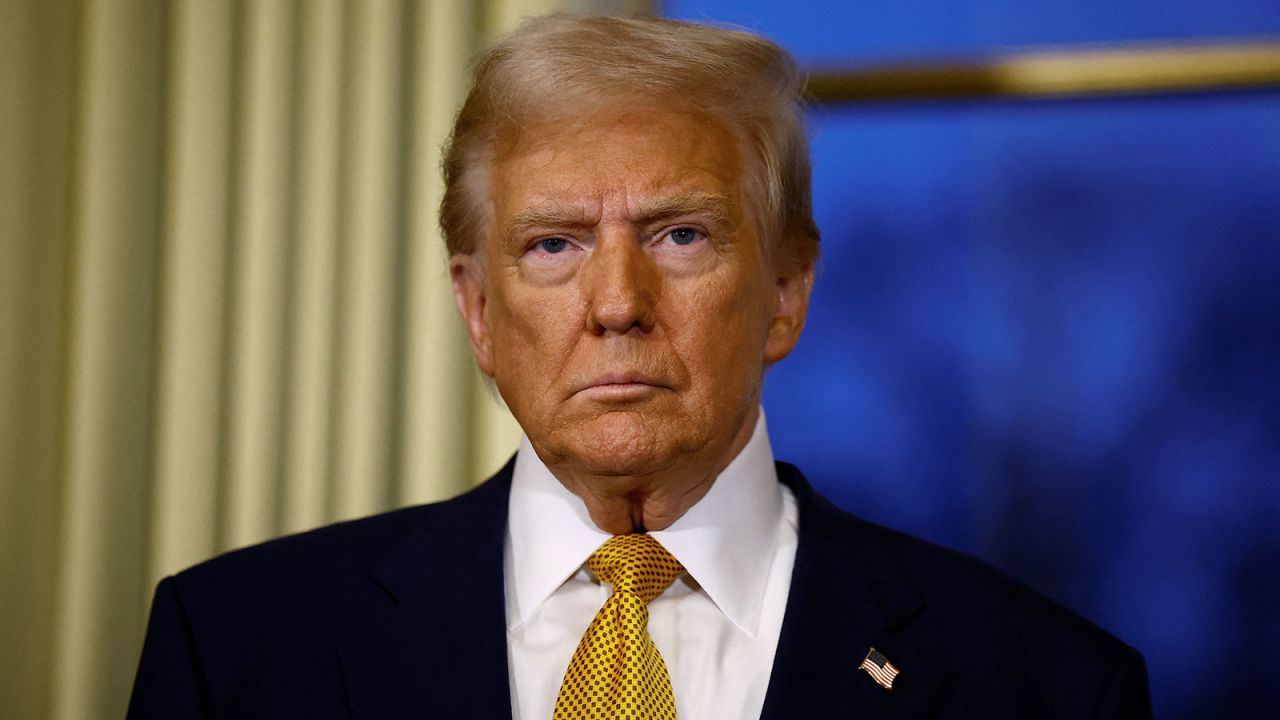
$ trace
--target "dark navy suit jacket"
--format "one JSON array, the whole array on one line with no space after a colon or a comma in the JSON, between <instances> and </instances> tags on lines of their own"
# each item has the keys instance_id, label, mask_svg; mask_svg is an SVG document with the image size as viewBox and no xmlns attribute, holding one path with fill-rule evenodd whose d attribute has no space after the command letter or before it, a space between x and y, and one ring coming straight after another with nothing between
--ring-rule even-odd
<instances>
[{"instance_id":1,"label":"dark navy suit jacket","mask_svg":"<svg viewBox=\"0 0 1280 720\"><path fill-rule=\"evenodd\" d=\"M510 718L505 620L503 555L511 472L511 464L478 489L452 500L349 522L227 554L160 582L128 713L130 718ZM790 464L778 463L779 477L796 493L800 536L788 603L763 713L767 720L824 718L1147 718L1151 715L1144 663L1137 652L1093 625L974 559L857 519L827 503ZM888 691L857 667L873 645L902 671Z\"/></svg>"}]
</instances>

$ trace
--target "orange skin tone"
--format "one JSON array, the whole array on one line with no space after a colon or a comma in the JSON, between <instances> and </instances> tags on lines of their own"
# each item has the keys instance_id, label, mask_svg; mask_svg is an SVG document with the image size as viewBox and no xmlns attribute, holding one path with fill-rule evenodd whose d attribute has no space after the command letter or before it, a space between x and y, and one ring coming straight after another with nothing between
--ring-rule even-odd
<instances>
[{"instance_id":1,"label":"orange skin tone","mask_svg":"<svg viewBox=\"0 0 1280 720\"><path fill-rule=\"evenodd\" d=\"M756 231L755 206L743 184L743 160L736 135L720 123L676 112L630 110L597 114L585 120L528 127L494 160L490 175L492 214L479 249L449 259L453 288L480 369L492 378L538 455L565 487L583 500L595 525L613 534L666 528L695 504L748 441L757 419L764 368L791 353L803 329L813 277L812 264L779 268Z\"/></svg>"}]
</instances>

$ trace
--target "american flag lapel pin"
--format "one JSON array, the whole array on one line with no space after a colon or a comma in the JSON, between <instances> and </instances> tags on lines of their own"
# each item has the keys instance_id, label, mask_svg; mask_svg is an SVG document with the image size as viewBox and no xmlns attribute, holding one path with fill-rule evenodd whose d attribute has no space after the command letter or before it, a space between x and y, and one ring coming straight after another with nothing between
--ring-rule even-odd
<instances>
[{"instance_id":1,"label":"american flag lapel pin","mask_svg":"<svg viewBox=\"0 0 1280 720\"><path fill-rule=\"evenodd\" d=\"M881 653L872 646L858 668L864 671L878 684L886 690L892 690L894 681L900 671Z\"/></svg>"}]
</instances>

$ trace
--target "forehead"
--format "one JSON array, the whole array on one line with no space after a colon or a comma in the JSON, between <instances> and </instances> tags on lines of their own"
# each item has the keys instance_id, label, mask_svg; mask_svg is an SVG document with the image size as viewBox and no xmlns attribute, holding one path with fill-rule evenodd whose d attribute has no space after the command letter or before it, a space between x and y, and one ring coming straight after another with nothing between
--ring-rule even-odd
<instances>
[{"instance_id":1,"label":"forehead","mask_svg":"<svg viewBox=\"0 0 1280 720\"><path fill-rule=\"evenodd\" d=\"M658 111L633 111L604 114L564 122L536 124L522 129L495 157L491 191L499 224L512 214L543 203L576 205L589 214L598 213L605 205L641 203L675 193L710 192L732 199L735 209L741 200L743 165L739 139L724 123L693 114Z\"/></svg>"}]
</instances>

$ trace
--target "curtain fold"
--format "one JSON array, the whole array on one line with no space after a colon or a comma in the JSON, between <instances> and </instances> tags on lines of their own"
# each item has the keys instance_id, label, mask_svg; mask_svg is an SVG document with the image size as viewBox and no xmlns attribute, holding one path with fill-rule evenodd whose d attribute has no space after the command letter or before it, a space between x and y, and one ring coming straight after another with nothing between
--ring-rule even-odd
<instances>
[{"instance_id":1,"label":"curtain fold","mask_svg":"<svg viewBox=\"0 0 1280 720\"><path fill-rule=\"evenodd\" d=\"M485 39L512 28L522 16L550 11L635 12L645 3L559 0L232 0L221 2L147 0L11 0L0 5L0 520L0 713L9 718L94 718L123 716L153 588L159 578L230 548L380 510L453 496L493 473L515 448L519 428L482 386L454 307L435 212L441 196L440 149L468 84L467 62Z\"/></svg>"},{"instance_id":2,"label":"curtain fold","mask_svg":"<svg viewBox=\"0 0 1280 720\"><path fill-rule=\"evenodd\" d=\"M133 654L142 621L139 606L145 603L146 518L150 492L157 315L161 242L163 117L167 59L163 38L166 18L161 4L131 0L88 3L81 16L72 186L67 210L71 217L69 277L65 414L66 418L59 533L58 582L54 598L52 716L87 717L98 711L96 698L115 698L127 691L128 678L106 670Z\"/></svg>"}]
</instances>

